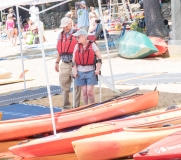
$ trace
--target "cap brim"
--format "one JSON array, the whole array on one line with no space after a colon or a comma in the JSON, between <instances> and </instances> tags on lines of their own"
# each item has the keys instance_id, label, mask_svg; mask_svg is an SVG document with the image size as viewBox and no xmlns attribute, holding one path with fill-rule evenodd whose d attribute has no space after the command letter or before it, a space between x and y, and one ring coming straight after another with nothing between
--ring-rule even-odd
<instances>
[{"instance_id":1,"label":"cap brim","mask_svg":"<svg viewBox=\"0 0 181 160\"><path fill-rule=\"evenodd\" d=\"M77 36L81 35L80 34L76 32L77 33L72 34L72 35L77 37Z\"/></svg>"},{"instance_id":2,"label":"cap brim","mask_svg":"<svg viewBox=\"0 0 181 160\"><path fill-rule=\"evenodd\" d=\"M67 24L62 24L61 23L60 28L67 27L69 25Z\"/></svg>"}]
</instances>

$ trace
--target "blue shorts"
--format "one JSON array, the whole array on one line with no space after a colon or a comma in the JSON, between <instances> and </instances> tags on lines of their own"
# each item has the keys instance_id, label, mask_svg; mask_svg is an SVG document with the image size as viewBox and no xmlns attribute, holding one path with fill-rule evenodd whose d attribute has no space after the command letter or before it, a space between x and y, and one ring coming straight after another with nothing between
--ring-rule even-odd
<instances>
[{"instance_id":1,"label":"blue shorts","mask_svg":"<svg viewBox=\"0 0 181 160\"><path fill-rule=\"evenodd\" d=\"M96 85L98 84L97 75L96 77L95 72L93 69L92 71L84 72L82 72L78 71L78 76L75 80L75 85L78 86L94 85Z\"/></svg>"}]
</instances>

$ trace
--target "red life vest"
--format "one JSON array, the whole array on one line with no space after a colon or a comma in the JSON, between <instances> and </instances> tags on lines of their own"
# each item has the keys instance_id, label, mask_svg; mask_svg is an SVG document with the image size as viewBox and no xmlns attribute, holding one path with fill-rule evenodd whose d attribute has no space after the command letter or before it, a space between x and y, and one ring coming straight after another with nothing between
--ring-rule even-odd
<instances>
[{"instance_id":1,"label":"red life vest","mask_svg":"<svg viewBox=\"0 0 181 160\"><path fill-rule=\"evenodd\" d=\"M96 57L95 53L92 48L92 43L94 42L89 41L86 46L85 51L82 44L78 44L78 48L75 54L75 63L78 65L86 66L87 65L93 65L97 62L94 61L96 61Z\"/></svg>"},{"instance_id":2,"label":"red life vest","mask_svg":"<svg viewBox=\"0 0 181 160\"><path fill-rule=\"evenodd\" d=\"M60 35L60 38L57 43L57 50L60 55L71 54L73 54L74 48L77 43L77 41L76 37L74 37L71 33L68 37L67 39L65 32L64 34L64 31L62 31ZM72 32L75 33L75 31Z\"/></svg>"}]
</instances>

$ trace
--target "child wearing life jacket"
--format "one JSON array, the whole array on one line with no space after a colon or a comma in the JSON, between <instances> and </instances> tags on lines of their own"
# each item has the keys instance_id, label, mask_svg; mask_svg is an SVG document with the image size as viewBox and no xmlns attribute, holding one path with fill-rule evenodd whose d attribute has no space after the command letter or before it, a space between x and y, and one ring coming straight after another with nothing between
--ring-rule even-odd
<instances>
[{"instance_id":1,"label":"child wearing life jacket","mask_svg":"<svg viewBox=\"0 0 181 160\"><path fill-rule=\"evenodd\" d=\"M88 100L91 103L95 103L94 95L93 90L94 92L94 85L97 85L98 83L97 76L100 72L101 65L102 63L102 59L101 54L98 47L97 46L94 42L87 40L88 33L83 29L80 29L80 30L73 34L73 35L77 37L78 42L75 46L73 54L73 72L75 79L75 85L77 86L81 86L81 89L83 96L84 105L88 104Z\"/></svg>"}]
</instances>

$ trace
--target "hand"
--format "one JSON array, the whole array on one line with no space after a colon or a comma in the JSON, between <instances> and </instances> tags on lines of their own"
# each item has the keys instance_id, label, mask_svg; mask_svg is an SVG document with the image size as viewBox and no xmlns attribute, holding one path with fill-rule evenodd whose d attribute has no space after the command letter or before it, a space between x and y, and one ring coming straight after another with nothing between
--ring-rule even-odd
<instances>
[{"instance_id":1,"label":"hand","mask_svg":"<svg viewBox=\"0 0 181 160\"><path fill-rule=\"evenodd\" d=\"M78 77L78 73L76 71L74 74L73 72L73 77L76 78Z\"/></svg>"},{"instance_id":2,"label":"hand","mask_svg":"<svg viewBox=\"0 0 181 160\"><path fill-rule=\"evenodd\" d=\"M95 70L95 75L97 75L101 72L99 70Z\"/></svg>"},{"instance_id":3,"label":"hand","mask_svg":"<svg viewBox=\"0 0 181 160\"><path fill-rule=\"evenodd\" d=\"M55 71L58 72L59 72L59 64L57 63L55 63Z\"/></svg>"}]
</instances>

